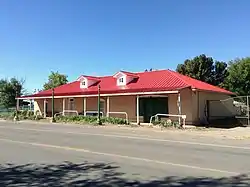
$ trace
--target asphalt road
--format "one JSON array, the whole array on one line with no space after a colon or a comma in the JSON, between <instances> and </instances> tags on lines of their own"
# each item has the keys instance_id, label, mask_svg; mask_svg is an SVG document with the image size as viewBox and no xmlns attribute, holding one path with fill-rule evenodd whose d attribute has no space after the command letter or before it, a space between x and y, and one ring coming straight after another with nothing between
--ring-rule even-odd
<instances>
[{"instance_id":1,"label":"asphalt road","mask_svg":"<svg viewBox=\"0 0 250 187\"><path fill-rule=\"evenodd\" d=\"M137 186L200 186L204 187L211 186L250 186L250 142L246 141L220 140L172 134L146 131L138 131L135 129L127 129L96 127L41 124L0 122L0 186Z\"/></svg>"}]
</instances>

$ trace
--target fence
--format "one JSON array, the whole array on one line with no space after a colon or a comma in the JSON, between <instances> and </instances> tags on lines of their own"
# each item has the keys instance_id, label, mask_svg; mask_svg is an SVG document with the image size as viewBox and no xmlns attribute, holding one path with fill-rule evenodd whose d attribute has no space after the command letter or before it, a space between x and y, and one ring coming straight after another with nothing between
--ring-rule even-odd
<instances>
[{"instance_id":1,"label":"fence","mask_svg":"<svg viewBox=\"0 0 250 187\"><path fill-rule=\"evenodd\" d=\"M207 118L210 123L213 122L220 120L224 120L224 122L235 123L243 125L250 125L250 96L237 96L239 97L234 97L223 100L211 100L207 101L207 110L206 112Z\"/></svg>"}]
</instances>

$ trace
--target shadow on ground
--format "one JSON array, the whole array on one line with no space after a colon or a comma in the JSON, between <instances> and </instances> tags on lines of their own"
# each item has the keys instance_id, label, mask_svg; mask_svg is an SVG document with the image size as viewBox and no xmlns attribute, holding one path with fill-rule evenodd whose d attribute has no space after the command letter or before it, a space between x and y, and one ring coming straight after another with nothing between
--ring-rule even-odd
<instances>
[{"instance_id":1,"label":"shadow on ground","mask_svg":"<svg viewBox=\"0 0 250 187\"><path fill-rule=\"evenodd\" d=\"M160 180L141 182L143 181L130 181L124 177L125 174L117 171L120 168L111 164L97 163L89 163L87 162L79 164L75 164L70 162L63 162L62 164L56 165L38 165L32 164L20 165L6 164L0 166L0 187L11 186L17 186L21 187L26 186L76 186L88 187L113 186L119 187L118 186L124 187L128 186L135 187L147 187L151 186L158 187L185 187L216 187L220 186L249 187L250 185L250 177L246 175L242 175L228 178L222 178L218 179L210 178L191 178L193 177L185 178L170 176L166 177Z\"/></svg>"}]
</instances>

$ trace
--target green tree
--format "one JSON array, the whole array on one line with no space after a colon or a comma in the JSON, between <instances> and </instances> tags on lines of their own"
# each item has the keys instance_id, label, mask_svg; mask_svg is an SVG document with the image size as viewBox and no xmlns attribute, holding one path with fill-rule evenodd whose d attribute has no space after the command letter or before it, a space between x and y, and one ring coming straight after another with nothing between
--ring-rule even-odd
<instances>
[{"instance_id":1,"label":"green tree","mask_svg":"<svg viewBox=\"0 0 250 187\"><path fill-rule=\"evenodd\" d=\"M213 77L213 82L212 84L217 86L224 87L225 87L224 84L225 79L226 79L229 74L227 67L228 67L227 64L228 63L216 61L214 66Z\"/></svg>"},{"instance_id":2,"label":"green tree","mask_svg":"<svg viewBox=\"0 0 250 187\"><path fill-rule=\"evenodd\" d=\"M63 85L67 83L68 83L67 76L59 73L58 72L54 72L52 71L48 78L48 82L43 85L44 90L52 89L54 86L54 88L58 86Z\"/></svg>"},{"instance_id":3,"label":"green tree","mask_svg":"<svg viewBox=\"0 0 250 187\"><path fill-rule=\"evenodd\" d=\"M23 79L19 80L16 78L12 78L9 80L5 79L1 79L0 82L0 106L5 108L7 109L11 107L15 107L16 105L16 97L17 97L21 96L24 92L24 90L23 85L25 81Z\"/></svg>"},{"instance_id":4,"label":"green tree","mask_svg":"<svg viewBox=\"0 0 250 187\"><path fill-rule=\"evenodd\" d=\"M227 88L233 92L234 92L239 95L250 95L250 57L245 57L247 58L238 58L229 62L228 72L229 74L226 79L224 84L226 88Z\"/></svg>"},{"instance_id":5,"label":"green tree","mask_svg":"<svg viewBox=\"0 0 250 187\"><path fill-rule=\"evenodd\" d=\"M184 64L178 64L176 71L180 73L202 81L211 84L218 86L221 86L224 80L228 73L227 72L227 64L224 62L214 61L212 57L208 57L204 54L200 54L202 55L197 56L192 59L188 59L184 61Z\"/></svg>"}]
</instances>

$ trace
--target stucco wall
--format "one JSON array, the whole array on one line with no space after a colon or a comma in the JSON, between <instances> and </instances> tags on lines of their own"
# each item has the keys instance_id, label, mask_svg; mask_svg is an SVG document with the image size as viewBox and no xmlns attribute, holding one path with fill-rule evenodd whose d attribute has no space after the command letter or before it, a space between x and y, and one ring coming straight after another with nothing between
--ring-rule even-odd
<instances>
[{"instance_id":1,"label":"stucco wall","mask_svg":"<svg viewBox=\"0 0 250 187\"><path fill-rule=\"evenodd\" d=\"M98 110L97 101L97 97L90 97L86 99L86 105L87 111L97 111Z\"/></svg>"},{"instance_id":2,"label":"stucco wall","mask_svg":"<svg viewBox=\"0 0 250 187\"><path fill-rule=\"evenodd\" d=\"M191 96L192 94L192 102L190 110L192 110L192 124L198 124L199 122L199 96L197 91L192 91Z\"/></svg>"},{"instance_id":3,"label":"stucco wall","mask_svg":"<svg viewBox=\"0 0 250 187\"><path fill-rule=\"evenodd\" d=\"M186 123L188 124L193 122L192 107L193 103L192 102L192 93L191 89L187 88L180 91L181 103L181 114L186 115ZM169 114L174 114L174 115L178 114L178 105L177 107L178 94L171 94L168 96L169 100ZM178 117L171 117L170 119L177 121L178 121Z\"/></svg>"},{"instance_id":4,"label":"stucco wall","mask_svg":"<svg viewBox=\"0 0 250 187\"><path fill-rule=\"evenodd\" d=\"M63 107L63 103L62 99L54 99L54 112L56 113L61 112ZM51 99L47 99L47 107L48 111L46 112L51 112L52 110L52 101ZM42 105L42 112L43 110L43 103Z\"/></svg>"},{"instance_id":5,"label":"stucco wall","mask_svg":"<svg viewBox=\"0 0 250 187\"><path fill-rule=\"evenodd\" d=\"M201 121L206 120L206 104L207 100L210 100L209 105L210 105L210 109L209 112L211 116L223 116L225 117L234 115L236 111L233 109L235 109L233 105L233 100L230 100L232 99L223 102L219 102L219 100L223 100L231 98L229 95L224 94L220 93L206 92L201 92L200 90L198 97L197 95L199 102L198 109L198 113L197 115L199 120Z\"/></svg>"},{"instance_id":6,"label":"stucco wall","mask_svg":"<svg viewBox=\"0 0 250 187\"><path fill-rule=\"evenodd\" d=\"M136 120L136 96L114 96L109 98L110 106L110 112L127 112L128 114L129 120L135 122ZM123 117L124 119L124 115L118 114L110 114L110 116L117 117Z\"/></svg>"},{"instance_id":7,"label":"stucco wall","mask_svg":"<svg viewBox=\"0 0 250 187\"><path fill-rule=\"evenodd\" d=\"M39 100L34 100L34 112L39 111L40 113L40 115L43 111L43 104L44 100L42 99L37 99Z\"/></svg>"}]
</instances>

